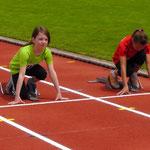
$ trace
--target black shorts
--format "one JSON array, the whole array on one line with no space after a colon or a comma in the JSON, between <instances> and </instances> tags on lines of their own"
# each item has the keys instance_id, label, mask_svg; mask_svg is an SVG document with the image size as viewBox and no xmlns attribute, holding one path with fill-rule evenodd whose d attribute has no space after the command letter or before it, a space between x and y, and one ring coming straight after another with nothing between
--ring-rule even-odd
<instances>
[{"instance_id":1,"label":"black shorts","mask_svg":"<svg viewBox=\"0 0 150 150\"><path fill-rule=\"evenodd\" d=\"M138 52L138 54L137 52L135 56L127 60L126 71L127 69L126 73L127 71L127 77L130 77L133 73L135 68L135 64L142 66L144 63L146 59L146 55L144 50L141 51ZM120 60L116 65L116 66L118 70L118 75L121 76L121 71Z\"/></svg>"},{"instance_id":2,"label":"black shorts","mask_svg":"<svg viewBox=\"0 0 150 150\"><path fill-rule=\"evenodd\" d=\"M26 69L26 75L31 76L37 77L35 78L39 80L43 80L47 77L47 73L46 71L43 67L38 64L37 64L32 67L28 69ZM23 81L22 87L20 93L21 100L22 99L26 99L27 97L27 91L25 83L25 81ZM17 80L18 82L19 73L12 75L12 78L15 90L16 90Z\"/></svg>"}]
</instances>

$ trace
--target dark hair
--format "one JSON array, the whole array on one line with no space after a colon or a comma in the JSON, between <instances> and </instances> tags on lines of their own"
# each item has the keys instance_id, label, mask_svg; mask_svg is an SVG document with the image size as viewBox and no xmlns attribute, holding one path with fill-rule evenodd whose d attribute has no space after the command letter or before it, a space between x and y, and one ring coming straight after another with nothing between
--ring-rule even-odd
<instances>
[{"instance_id":1,"label":"dark hair","mask_svg":"<svg viewBox=\"0 0 150 150\"><path fill-rule=\"evenodd\" d=\"M132 38L135 43L140 43L138 44L144 45L148 43L148 37L144 31L143 29L138 29L134 31L132 35Z\"/></svg>"},{"instance_id":2,"label":"dark hair","mask_svg":"<svg viewBox=\"0 0 150 150\"><path fill-rule=\"evenodd\" d=\"M40 32L47 36L48 40L48 45L50 42L50 36L49 32L46 28L42 26L39 26L37 27L33 30L32 37L36 38L36 37L39 33ZM26 46L34 43L33 42L31 39L31 41L25 44L24 46Z\"/></svg>"}]
</instances>

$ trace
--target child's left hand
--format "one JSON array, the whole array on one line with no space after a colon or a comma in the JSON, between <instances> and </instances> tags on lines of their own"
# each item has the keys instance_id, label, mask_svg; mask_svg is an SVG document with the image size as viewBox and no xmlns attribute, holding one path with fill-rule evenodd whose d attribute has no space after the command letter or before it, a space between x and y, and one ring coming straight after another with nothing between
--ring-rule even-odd
<instances>
[{"instance_id":1,"label":"child's left hand","mask_svg":"<svg viewBox=\"0 0 150 150\"><path fill-rule=\"evenodd\" d=\"M56 97L55 101L60 100L66 100L70 98L68 98L62 97L61 93L58 93Z\"/></svg>"}]
</instances>

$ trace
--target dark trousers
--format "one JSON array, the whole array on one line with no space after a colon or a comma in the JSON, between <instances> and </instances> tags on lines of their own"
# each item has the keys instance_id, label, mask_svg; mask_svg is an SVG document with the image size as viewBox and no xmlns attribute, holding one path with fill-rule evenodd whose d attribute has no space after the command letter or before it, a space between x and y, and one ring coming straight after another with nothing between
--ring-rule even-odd
<instances>
[{"instance_id":1,"label":"dark trousers","mask_svg":"<svg viewBox=\"0 0 150 150\"><path fill-rule=\"evenodd\" d=\"M26 69L26 75L30 76L34 76L35 78L39 80L43 80L47 77L47 73L45 69L41 66L38 64L37 64L32 67L28 69ZM22 99L26 99L27 97L27 89L25 83L25 81L23 81L22 87L20 93L21 100ZM18 82L19 73L12 75L12 78L15 90L16 90L17 80Z\"/></svg>"},{"instance_id":2,"label":"dark trousers","mask_svg":"<svg viewBox=\"0 0 150 150\"><path fill-rule=\"evenodd\" d=\"M133 74L135 67L135 65L140 65L141 67L144 63L146 59L146 55L144 50L140 51L134 55L135 56L127 60L126 70L127 74L127 77L129 77ZM116 66L118 70L118 75L121 76L121 71L120 60L116 65Z\"/></svg>"}]
</instances>

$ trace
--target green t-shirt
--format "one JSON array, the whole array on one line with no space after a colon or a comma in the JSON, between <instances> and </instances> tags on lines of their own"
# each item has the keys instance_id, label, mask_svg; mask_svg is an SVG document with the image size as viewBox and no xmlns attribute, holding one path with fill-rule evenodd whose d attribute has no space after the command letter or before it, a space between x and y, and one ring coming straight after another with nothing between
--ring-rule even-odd
<instances>
[{"instance_id":1,"label":"green t-shirt","mask_svg":"<svg viewBox=\"0 0 150 150\"><path fill-rule=\"evenodd\" d=\"M33 48L33 44L20 48L20 49L17 53L13 58L10 63L10 70L11 74L14 74L19 73L20 67L23 67L32 65L40 63L44 59L46 62L46 64L51 64L53 63L52 56L50 49L47 48L47 47L42 51L41 55L37 56L35 54Z\"/></svg>"}]
</instances>

